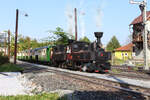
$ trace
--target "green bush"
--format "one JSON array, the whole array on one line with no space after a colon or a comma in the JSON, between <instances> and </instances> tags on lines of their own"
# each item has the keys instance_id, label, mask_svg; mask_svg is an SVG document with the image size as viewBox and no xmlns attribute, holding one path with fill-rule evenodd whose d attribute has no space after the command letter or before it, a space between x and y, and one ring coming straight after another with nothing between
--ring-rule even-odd
<instances>
[{"instance_id":1,"label":"green bush","mask_svg":"<svg viewBox=\"0 0 150 100\"><path fill-rule=\"evenodd\" d=\"M2 52L0 52L0 65L4 64L9 62L9 60L8 56L4 56Z\"/></svg>"}]
</instances>

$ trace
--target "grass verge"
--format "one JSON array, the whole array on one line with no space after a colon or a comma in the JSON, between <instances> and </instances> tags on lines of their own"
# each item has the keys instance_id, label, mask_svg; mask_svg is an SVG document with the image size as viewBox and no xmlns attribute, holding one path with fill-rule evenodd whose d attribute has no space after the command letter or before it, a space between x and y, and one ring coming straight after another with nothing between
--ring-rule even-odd
<instances>
[{"instance_id":1,"label":"grass verge","mask_svg":"<svg viewBox=\"0 0 150 100\"><path fill-rule=\"evenodd\" d=\"M24 69L23 68L11 63L8 63L0 65L0 72L22 72Z\"/></svg>"},{"instance_id":2,"label":"grass verge","mask_svg":"<svg viewBox=\"0 0 150 100\"><path fill-rule=\"evenodd\" d=\"M57 93L42 93L44 94L32 95L33 96L25 95L11 96L0 96L0 100L67 100L67 99L63 97L61 99Z\"/></svg>"},{"instance_id":3,"label":"grass verge","mask_svg":"<svg viewBox=\"0 0 150 100\"><path fill-rule=\"evenodd\" d=\"M112 72L116 74L122 73L121 72L121 70L113 69L112 68Z\"/></svg>"}]
</instances>

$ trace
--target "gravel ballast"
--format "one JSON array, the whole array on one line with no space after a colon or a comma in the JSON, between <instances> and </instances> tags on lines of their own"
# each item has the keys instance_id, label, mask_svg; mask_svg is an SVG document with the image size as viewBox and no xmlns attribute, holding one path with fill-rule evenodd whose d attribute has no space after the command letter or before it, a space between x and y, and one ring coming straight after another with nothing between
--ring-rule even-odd
<instances>
[{"instance_id":1,"label":"gravel ballast","mask_svg":"<svg viewBox=\"0 0 150 100\"><path fill-rule=\"evenodd\" d=\"M124 92L119 90L108 88L109 87L99 86L91 84L78 80L67 77L60 74L58 74L50 72L45 72L41 73L26 73L21 76L25 78L30 82L30 87L29 86L29 84L25 84L29 87L30 88L33 88L28 90L32 90L32 93L36 93L51 92L57 92L61 95L59 96L65 96L69 99L66 100L145 100L143 96Z\"/></svg>"}]
</instances>

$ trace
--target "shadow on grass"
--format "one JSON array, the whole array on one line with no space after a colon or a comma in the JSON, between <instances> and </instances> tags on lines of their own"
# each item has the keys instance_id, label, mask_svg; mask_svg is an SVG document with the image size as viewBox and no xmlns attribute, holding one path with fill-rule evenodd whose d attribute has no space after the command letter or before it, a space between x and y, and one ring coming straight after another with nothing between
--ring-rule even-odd
<instances>
[{"instance_id":1,"label":"shadow on grass","mask_svg":"<svg viewBox=\"0 0 150 100\"><path fill-rule=\"evenodd\" d=\"M57 100L147 100L144 96L137 94L129 93L121 91L114 91L116 92L108 91L76 91L71 94L67 94Z\"/></svg>"}]
</instances>

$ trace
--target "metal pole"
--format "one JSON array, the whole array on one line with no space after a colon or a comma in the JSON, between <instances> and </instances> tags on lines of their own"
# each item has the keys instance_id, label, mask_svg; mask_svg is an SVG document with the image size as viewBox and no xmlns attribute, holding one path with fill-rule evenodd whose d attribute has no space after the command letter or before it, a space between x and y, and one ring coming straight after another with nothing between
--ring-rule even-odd
<instances>
[{"instance_id":1,"label":"metal pole","mask_svg":"<svg viewBox=\"0 0 150 100\"><path fill-rule=\"evenodd\" d=\"M16 22L15 35L15 43L14 56L14 64L16 64L16 60L17 52L17 42L18 30L18 19L19 11L20 10L16 9Z\"/></svg>"},{"instance_id":2,"label":"metal pole","mask_svg":"<svg viewBox=\"0 0 150 100\"><path fill-rule=\"evenodd\" d=\"M147 24L146 26L147 17L146 8L147 2L148 1L144 0L143 4L144 6L143 17L144 31L143 30L144 35L143 33L144 39L143 43L144 57L144 64L145 70L149 70L148 61L148 56L147 58L148 53L147 42Z\"/></svg>"},{"instance_id":3,"label":"metal pole","mask_svg":"<svg viewBox=\"0 0 150 100\"><path fill-rule=\"evenodd\" d=\"M77 9L75 7L74 11L75 15L75 39L77 42Z\"/></svg>"},{"instance_id":4,"label":"metal pole","mask_svg":"<svg viewBox=\"0 0 150 100\"><path fill-rule=\"evenodd\" d=\"M10 61L10 30L8 30L8 57Z\"/></svg>"}]
</instances>

